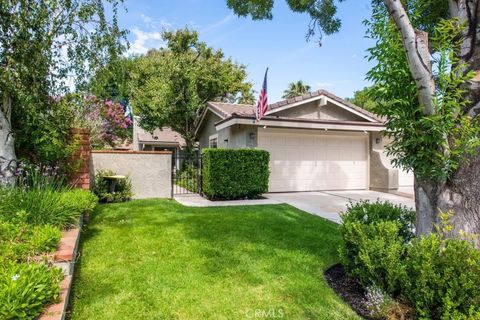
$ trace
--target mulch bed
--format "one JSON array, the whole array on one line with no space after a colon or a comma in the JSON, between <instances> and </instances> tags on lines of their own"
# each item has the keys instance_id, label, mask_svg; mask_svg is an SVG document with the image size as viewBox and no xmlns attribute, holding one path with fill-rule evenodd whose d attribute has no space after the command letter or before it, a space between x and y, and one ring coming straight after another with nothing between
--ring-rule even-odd
<instances>
[{"instance_id":1,"label":"mulch bed","mask_svg":"<svg viewBox=\"0 0 480 320\"><path fill-rule=\"evenodd\" d=\"M370 315L365 303L364 294L363 288L359 285L357 281L348 277L342 265L341 264L337 264L328 269L324 274L325 279L332 289L360 316L365 319L373 319Z\"/></svg>"}]
</instances>

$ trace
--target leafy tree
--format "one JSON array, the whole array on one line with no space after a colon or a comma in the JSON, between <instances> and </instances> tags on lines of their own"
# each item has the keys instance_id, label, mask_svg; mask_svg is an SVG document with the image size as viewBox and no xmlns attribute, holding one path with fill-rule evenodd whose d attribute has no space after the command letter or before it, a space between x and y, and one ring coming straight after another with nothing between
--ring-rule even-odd
<instances>
[{"instance_id":1,"label":"leafy tree","mask_svg":"<svg viewBox=\"0 0 480 320\"><path fill-rule=\"evenodd\" d=\"M180 133L186 142L187 152L191 150L194 142L195 122L201 109L205 106L206 102L212 100L252 103L253 97L251 89L252 84L246 81L247 74L244 66L225 58L223 52L209 47L203 42L199 41L197 32L185 29L172 32L165 32L162 37L166 42L166 47L158 50L152 50L138 59L134 76L132 102L134 112L139 115L141 127L152 131L156 128L167 126Z\"/></svg>"},{"instance_id":2,"label":"leafy tree","mask_svg":"<svg viewBox=\"0 0 480 320\"><path fill-rule=\"evenodd\" d=\"M480 160L478 115L480 111L480 45L478 30L480 18L479 0L411 0L407 1L389 0L372 0L373 18L366 22L369 36L376 40L376 46L370 49L370 59L377 61L376 66L367 75L378 87L379 103L376 112L388 117L387 131L395 139L388 151L396 158L396 164L414 171L417 217L416 230L419 235L435 232L435 225L439 224L439 212L454 211L452 235L458 235L461 231L480 234ZM287 0L292 10L307 13L315 24L320 26L321 30L327 34L337 31L340 25L335 13L339 1L329 0ZM240 16L250 15L255 19L272 18L273 0L251 0L243 1L227 0L227 4ZM336 28L328 28L334 20ZM476 246L480 247L480 239Z\"/></svg>"},{"instance_id":3,"label":"leafy tree","mask_svg":"<svg viewBox=\"0 0 480 320\"><path fill-rule=\"evenodd\" d=\"M302 95L311 91L311 87L309 85L305 84L304 84L302 80L299 80L299 81L292 83L289 84L287 89L283 92L283 94L282 98L287 99Z\"/></svg>"},{"instance_id":4,"label":"leafy tree","mask_svg":"<svg viewBox=\"0 0 480 320\"><path fill-rule=\"evenodd\" d=\"M356 105L361 107L364 109L372 112L372 111L376 110L378 103L376 99L376 90L378 90L374 87L366 87L362 89L354 92L354 94L353 98L347 98L346 100L351 102Z\"/></svg>"},{"instance_id":5,"label":"leafy tree","mask_svg":"<svg viewBox=\"0 0 480 320\"><path fill-rule=\"evenodd\" d=\"M56 130L55 125L59 124L64 125L68 119L68 112L63 112L55 98L68 90L67 82L73 78L79 89L93 73L108 61L117 57L123 49L121 41L126 34L117 26L117 13L120 0L101 1L97 0L58 0L42 1L0 0L0 63L2 72L0 74L0 184L12 184L16 160L15 145L18 139L17 147L21 150L29 149L36 152L41 144L45 147L42 151L51 158L55 158L54 154L65 142L64 136ZM60 117L65 117L62 123L52 121ZM107 19L106 5L112 19ZM59 113L58 117L51 116Z\"/></svg>"}]
</instances>

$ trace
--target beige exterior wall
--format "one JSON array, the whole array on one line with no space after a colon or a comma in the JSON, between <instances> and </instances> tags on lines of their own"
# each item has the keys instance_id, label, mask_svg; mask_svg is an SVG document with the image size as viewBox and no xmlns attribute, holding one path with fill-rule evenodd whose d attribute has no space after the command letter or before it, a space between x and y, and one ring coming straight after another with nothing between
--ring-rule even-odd
<instances>
[{"instance_id":1,"label":"beige exterior wall","mask_svg":"<svg viewBox=\"0 0 480 320\"><path fill-rule=\"evenodd\" d=\"M205 116L204 122L199 132L200 133L198 139L200 148L208 148L209 146L209 140L210 136L217 134L217 132L215 128L215 123L216 123L222 120L221 118L212 112L207 110L207 114ZM218 140L219 144L224 140L219 136Z\"/></svg>"},{"instance_id":2,"label":"beige exterior wall","mask_svg":"<svg viewBox=\"0 0 480 320\"><path fill-rule=\"evenodd\" d=\"M216 131L215 123L222 121L220 117L211 112L208 112L205 119L198 138L200 148L208 148L210 137L217 136L218 148L245 148L251 147L253 148L257 146L257 129L255 126L243 125L239 124Z\"/></svg>"},{"instance_id":3,"label":"beige exterior wall","mask_svg":"<svg viewBox=\"0 0 480 320\"><path fill-rule=\"evenodd\" d=\"M151 152L99 151L93 151L91 159L90 172L92 176L99 170L113 170L116 174L129 176L131 180L134 194L134 198L140 199L145 198L171 198L171 182L172 156L170 152Z\"/></svg>"},{"instance_id":4,"label":"beige exterior wall","mask_svg":"<svg viewBox=\"0 0 480 320\"><path fill-rule=\"evenodd\" d=\"M365 119L339 107L329 102L324 106L319 106L319 101L313 101L297 107L293 107L285 110L273 113L272 115L277 115L283 117L299 118L308 119L313 119L349 121L366 121Z\"/></svg>"},{"instance_id":5,"label":"beige exterior wall","mask_svg":"<svg viewBox=\"0 0 480 320\"><path fill-rule=\"evenodd\" d=\"M371 173L370 188L376 190L396 190L401 187L413 187L414 183L414 177L412 172L408 172L399 168L393 167L392 160L389 156L387 156L385 148L390 142L388 138L383 136L381 132L370 133L371 153L370 171Z\"/></svg>"}]
</instances>

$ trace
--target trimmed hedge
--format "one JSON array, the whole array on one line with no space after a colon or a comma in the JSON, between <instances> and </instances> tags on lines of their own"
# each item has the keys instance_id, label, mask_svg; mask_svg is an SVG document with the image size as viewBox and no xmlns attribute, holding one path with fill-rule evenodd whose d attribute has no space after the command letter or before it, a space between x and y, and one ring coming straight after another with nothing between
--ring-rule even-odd
<instances>
[{"instance_id":1,"label":"trimmed hedge","mask_svg":"<svg viewBox=\"0 0 480 320\"><path fill-rule=\"evenodd\" d=\"M269 160L270 156L268 152L264 150L250 149L222 149L211 148L202 150L202 190L204 195L208 198L214 200L228 200L249 198L247 199L257 198L263 193L268 192L269 170Z\"/></svg>"}]
</instances>

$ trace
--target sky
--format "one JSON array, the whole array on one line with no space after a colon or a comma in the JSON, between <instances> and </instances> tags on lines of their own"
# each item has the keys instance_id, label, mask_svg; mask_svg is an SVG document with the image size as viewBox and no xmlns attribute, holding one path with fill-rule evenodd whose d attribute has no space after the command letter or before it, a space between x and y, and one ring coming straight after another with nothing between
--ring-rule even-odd
<instances>
[{"instance_id":1,"label":"sky","mask_svg":"<svg viewBox=\"0 0 480 320\"><path fill-rule=\"evenodd\" d=\"M268 98L270 103L280 100L289 83L301 80L310 85L313 90L325 89L341 97L351 97L355 91L361 89L369 83L364 79L367 72L373 64L365 59L367 49L373 46L373 42L365 37L365 28L361 21L369 18L371 13L370 0L349 0L339 4L338 15L342 21L341 31L331 36L324 36L321 47L314 41L307 42L305 38L309 21L308 15L290 12L285 0L276 0L272 20L254 21L249 18L236 17L226 4L226 0L125 0L126 11L120 11L119 23L122 28L129 30L130 54L142 54L153 48L162 47L161 33L165 30L173 30L186 27L199 31L200 39L210 46L221 50L235 61L247 65L248 79L253 82L256 93L260 91L263 80L265 69L269 67L268 86Z\"/></svg>"}]
</instances>

